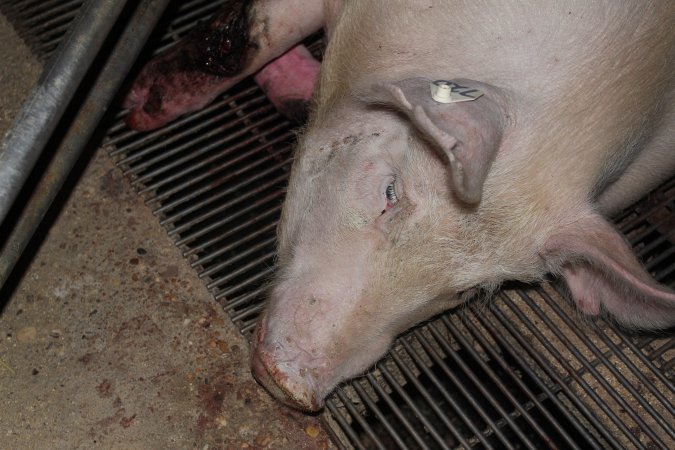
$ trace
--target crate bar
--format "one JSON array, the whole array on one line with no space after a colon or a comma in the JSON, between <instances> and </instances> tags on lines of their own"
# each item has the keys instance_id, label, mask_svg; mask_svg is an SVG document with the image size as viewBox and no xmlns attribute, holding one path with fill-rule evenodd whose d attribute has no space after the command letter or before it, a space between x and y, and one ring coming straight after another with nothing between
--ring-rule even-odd
<instances>
[{"instance_id":1,"label":"crate bar","mask_svg":"<svg viewBox=\"0 0 675 450\"><path fill-rule=\"evenodd\" d=\"M90 139L136 57L140 52L147 38L168 4L168 0L149 0L142 3L122 33L75 118L69 127L46 171L11 232L6 245L0 254L0 285L5 282L81 154ZM3 144L21 146L35 157L47 143L54 125L52 117L43 122L35 116L33 109L44 94L40 94L39 90L63 84L50 99L70 102L68 89L76 89L83 75L79 70L65 67L71 57L70 64L89 65L104 37L93 39L92 47L79 45L79 41L88 37L87 33L98 34L97 30L79 23L89 20L103 27L102 33L112 26L125 2L118 2L121 6L102 5L92 1L92 9L85 9L64 46L50 67L46 68L35 94L30 97L19 119ZM31 137L21 136L23 126L44 126L46 128ZM51 111L60 118L63 109L47 106L46 110ZM4 163L12 167L13 161L4 159ZM71 49L74 47L86 47L87 51ZM8 167L0 167L0 180L3 176L2 171ZM28 160L24 159L24 163L32 165ZM3 151L0 160L6 155ZM28 165L23 165L24 169L28 169Z\"/></svg>"},{"instance_id":2,"label":"crate bar","mask_svg":"<svg viewBox=\"0 0 675 450\"><path fill-rule=\"evenodd\" d=\"M5 218L43 150L88 70L125 5L127 1L105 0L92 0L84 6L78 19L55 57L45 68L36 86L27 99L0 147L0 223L4 222Z\"/></svg>"}]
</instances>

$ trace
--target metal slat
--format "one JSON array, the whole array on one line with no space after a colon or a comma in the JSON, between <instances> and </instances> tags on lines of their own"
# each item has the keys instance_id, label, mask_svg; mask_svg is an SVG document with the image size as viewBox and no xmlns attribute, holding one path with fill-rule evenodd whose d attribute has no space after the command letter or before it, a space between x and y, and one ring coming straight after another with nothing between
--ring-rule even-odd
<instances>
[{"instance_id":1,"label":"metal slat","mask_svg":"<svg viewBox=\"0 0 675 450\"><path fill-rule=\"evenodd\" d=\"M492 322L485 317L477 310L476 306L472 306L471 309L474 316L489 333L491 337L498 343L503 353L496 352L491 346L486 343L483 346L491 356L493 360L497 361L506 368L508 364L505 360L505 356L508 355L514 360L522 359L517 356L513 351L512 346L506 340L504 335L496 329ZM548 408L544 407L537 396L524 386L520 377L513 377L523 390L528 393L529 401L536 405L541 412L571 448L578 448L577 443L573 442L569 434L561 424L559 417L554 417L549 413ZM519 368L527 377L535 382L537 387L551 404L558 410L565 410L566 408L560 401L557 394L561 390L557 384L555 392L533 372L531 368L526 365L521 365ZM576 432L582 435L585 433L578 423L572 421L572 425ZM596 442L583 442L584 446L596 448L600 448ZM475 331L474 336L478 335Z\"/></svg>"},{"instance_id":2,"label":"metal slat","mask_svg":"<svg viewBox=\"0 0 675 450\"><path fill-rule=\"evenodd\" d=\"M476 428L471 420L464 413L463 409L452 397L438 379L421 360L419 356L407 342L405 338L398 340L406 349L408 353L422 370L425 375L431 380L434 386L442 395L444 400L448 402L452 407L454 412L461 418L466 426L473 432L473 436L481 442L484 446L489 447L488 443L485 439L482 432ZM427 399L431 406L439 417L453 434L455 439L467 448L470 446L462 434L453 426L448 417L431 401ZM438 367L442 366L446 374L450 372L438 354L434 352L432 346L427 342L423 342L422 346L432 358L434 362ZM419 330L415 330L414 335L420 342L425 341Z\"/></svg>"},{"instance_id":3,"label":"metal slat","mask_svg":"<svg viewBox=\"0 0 675 450\"><path fill-rule=\"evenodd\" d=\"M626 436L636 447L640 446L639 441L635 438L627 427L618 417L614 411L609 408L581 377L577 376L576 371L566 359L556 349L549 345L547 349L550 353L556 355L557 362L563 366L570 376L574 377L577 382L582 385L584 389L593 400L612 421ZM559 341L568 345L566 348L578 362L582 364L587 371L594 375L595 379L607 389L607 382L591 364L583 358L581 354L563 333L561 333L548 317L542 313L536 306L535 302L523 291L519 289L518 294L521 298L529 300L529 307L536 310L538 319L544 322ZM524 322L529 323L529 319L522 317L523 315L508 297L503 297L503 299L513 311L519 315ZM537 334L539 339L542 343L547 341L538 331L535 327L530 326L530 331ZM621 400L622 406L626 403Z\"/></svg>"},{"instance_id":4,"label":"metal slat","mask_svg":"<svg viewBox=\"0 0 675 450\"><path fill-rule=\"evenodd\" d=\"M539 412L545 416L549 423L553 424L557 431L564 439L566 443L571 448L578 448L564 429L542 404L536 394L531 391L522 381L519 377L514 375L509 366L500 354L492 348L476 327L471 320L466 320L465 325L469 330L472 336L481 346L487 353L492 361L494 361L501 366L505 373L510 374L510 383L515 384L526 395L533 406L536 405ZM500 378L491 370L487 366L482 360L480 362L483 372L489 376L491 383L500 387L501 392L507 396L513 406L527 422L534 431L536 431L544 442L555 442L539 424L529 413L527 408L511 394L510 390ZM479 315L475 313L475 308L471 308L476 318L483 323Z\"/></svg>"}]
</instances>

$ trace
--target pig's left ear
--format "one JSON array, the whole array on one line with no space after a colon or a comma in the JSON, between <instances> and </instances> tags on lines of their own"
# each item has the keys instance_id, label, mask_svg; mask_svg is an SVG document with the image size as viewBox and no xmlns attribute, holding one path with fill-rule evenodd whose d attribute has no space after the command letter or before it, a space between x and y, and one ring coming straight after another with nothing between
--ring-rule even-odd
<instances>
[{"instance_id":1,"label":"pig's left ear","mask_svg":"<svg viewBox=\"0 0 675 450\"><path fill-rule=\"evenodd\" d=\"M496 98L496 88L482 83L470 80L453 80L453 86L457 85L469 91L480 90L485 94L475 100L446 103L435 100L431 93L431 81L424 78L409 78L398 82L377 84L358 97L366 102L395 107L405 113L418 129L447 156L450 170L450 181L458 198L467 203L474 204L479 202L482 195L483 185L499 147L503 132L505 115Z\"/></svg>"},{"instance_id":2,"label":"pig's left ear","mask_svg":"<svg viewBox=\"0 0 675 450\"><path fill-rule=\"evenodd\" d=\"M543 255L554 268L561 267L562 274L573 298L582 312L591 315L599 314L602 307L624 325L646 329L670 328L675 325L675 292L657 283L646 271L637 260L623 237L605 219L594 213L589 214L570 224L562 226L547 240Z\"/></svg>"}]
</instances>

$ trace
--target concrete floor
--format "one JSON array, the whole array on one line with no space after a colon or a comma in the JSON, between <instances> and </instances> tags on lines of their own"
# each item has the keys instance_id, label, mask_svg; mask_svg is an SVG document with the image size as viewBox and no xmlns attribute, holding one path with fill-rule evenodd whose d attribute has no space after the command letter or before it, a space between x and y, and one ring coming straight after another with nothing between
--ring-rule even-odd
<instances>
[{"instance_id":1,"label":"concrete floor","mask_svg":"<svg viewBox=\"0 0 675 450\"><path fill-rule=\"evenodd\" d=\"M297 413L276 403L251 377L248 366L248 346L170 241L153 216L112 163L104 150L98 149L12 295L0 299L0 399L0 447L6 449L107 448L142 449L186 448L209 449L301 449L333 447L316 418ZM40 66L16 35L4 17L0 16L0 129L3 135L40 72Z\"/></svg>"}]
</instances>

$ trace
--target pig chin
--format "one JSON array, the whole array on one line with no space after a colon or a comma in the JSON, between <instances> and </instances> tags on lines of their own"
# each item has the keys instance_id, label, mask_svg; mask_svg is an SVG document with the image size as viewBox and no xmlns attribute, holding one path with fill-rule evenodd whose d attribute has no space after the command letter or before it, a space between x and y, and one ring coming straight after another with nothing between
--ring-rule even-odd
<instances>
[{"instance_id":1,"label":"pig chin","mask_svg":"<svg viewBox=\"0 0 675 450\"><path fill-rule=\"evenodd\" d=\"M323 408L325 398L340 382L359 374L366 370L381 356L386 352L391 340L384 337L370 341L371 351L361 348L352 358L343 356L339 357L315 356L298 347L279 344L279 339L273 339L268 334L266 317L261 317L258 323L252 344L251 369L256 380L273 396L286 405L307 412L315 412ZM364 358L365 354L371 357Z\"/></svg>"}]
</instances>

